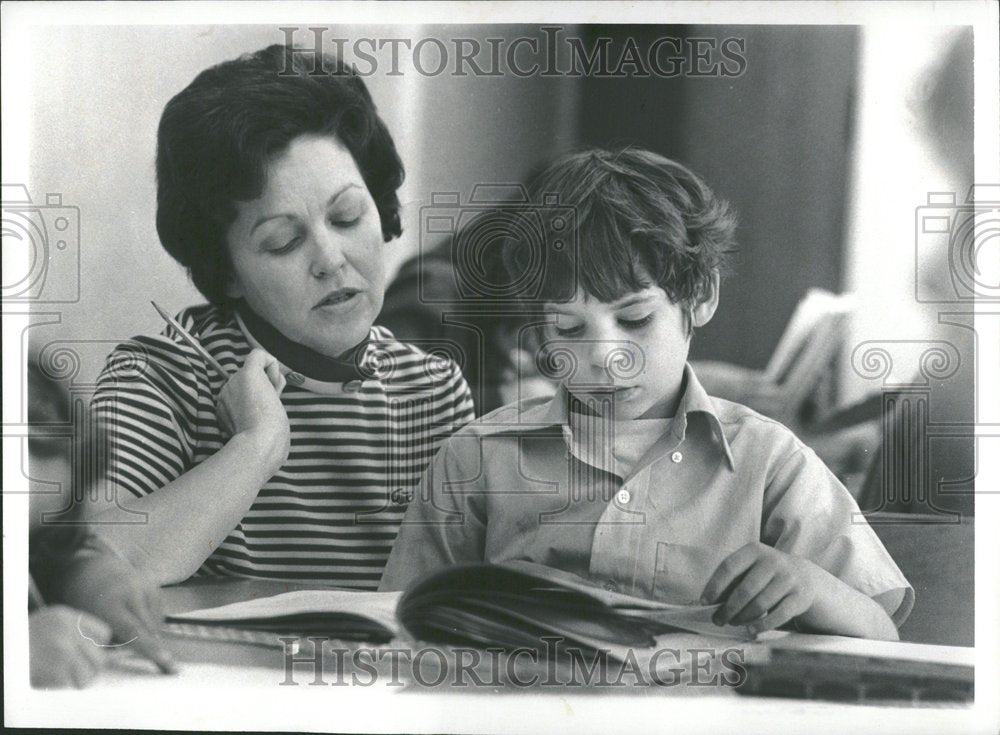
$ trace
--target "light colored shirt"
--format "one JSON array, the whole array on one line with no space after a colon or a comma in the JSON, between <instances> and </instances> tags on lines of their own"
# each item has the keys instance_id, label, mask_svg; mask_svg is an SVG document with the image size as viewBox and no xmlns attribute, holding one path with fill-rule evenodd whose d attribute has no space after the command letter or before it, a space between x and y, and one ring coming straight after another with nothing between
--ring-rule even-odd
<instances>
[{"instance_id":1,"label":"light colored shirt","mask_svg":"<svg viewBox=\"0 0 1000 735\"><path fill-rule=\"evenodd\" d=\"M425 475L403 522L379 588L387 590L403 589L430 572L457 563L522 560L559 568L591 579L611 590L678 603L697 602L715 568L728 556L749 542L760 541L784 552L806 558L879 603L900 626L913 604L913 590L862 516L853 498L819 458L784 426L741 405L708 396L688 365L676 416L623 477L607 470L614 457L594 458L599 442L590 440L591 457L574 440L569 394L561 387L552 399L531 399L504 407L470 424L445 441Z\"/></svg>"}]
</instances>

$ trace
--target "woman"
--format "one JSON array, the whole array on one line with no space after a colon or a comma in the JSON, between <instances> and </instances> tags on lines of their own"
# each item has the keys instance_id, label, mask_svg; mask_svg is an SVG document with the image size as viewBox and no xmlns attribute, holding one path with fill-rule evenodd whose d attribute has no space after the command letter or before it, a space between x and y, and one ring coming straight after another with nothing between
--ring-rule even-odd
<instances>
[{"instance_id":1,"label":"woman","mask_svg":"<svg viewBox=\"0 0 1000 735\"><path fill-rule=\"evenodd\" d=\"M389 331L373 325L384 296L383 245L401 233L397 194L404 168L360 76L332 57L276 45L204 71L165 107L158 133L158 232L165 249L184 266L210 304L183 310L176 319L230 375L223 377L173 329L117 347L100 379L93 403L108 431L111 479L129 511L145 513L145 522L104 526L138 567L160 584L178 582L197 572L317 581L356 588L376 588L413 486L442 439L473 417L471 395L455 363L394 339Z\"/></svg>"}]
</instances>

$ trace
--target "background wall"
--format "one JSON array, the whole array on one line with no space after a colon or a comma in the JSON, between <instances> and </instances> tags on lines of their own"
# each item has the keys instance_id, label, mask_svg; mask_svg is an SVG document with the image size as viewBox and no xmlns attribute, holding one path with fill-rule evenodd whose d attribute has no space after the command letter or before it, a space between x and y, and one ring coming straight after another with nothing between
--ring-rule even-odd
<instances>
[{"instance_id":1,"label":"background wall","mask_svg":"<svg viewBox=\"0 0 1000 735\"><path fill-rule=\"evenodd\" d=\"M913 29L798 26L666 26L567 26L562 33L589 42L608 37L617 45L632 37L642 51L657 37L743 39L747 65L740 75L614 78L421 75L404 53L400 76L385 75L385 65L366 80L400 150L409 175L402 191L405 235L390 248L389 270L418 250L421 210L439 190L468 195L475 183L516 181L554 155L581 145L645 145L687 163L734 205L740 217L738 254L716 318L696 339L692 355L759 368L766 363L797 301L810 286L857 291L867 323L855 336L933 336L935 315L913 303L912 211L930 191L955 189L971 178L970 135L960 125L946 136L948 150L935 150L927 125L918 125L923 72L945 59L956 30L929 31L921 43L913 43ZM148 302L152 298L172 311L202 299L159 245L155 231L154 134L163 105L205 67L286 38L276 26L157 26L75 27L35 30L22 65L30 93L17 110L30 130L28 187L36 203L52 191L80 210L81 301L61 310L62 323L33 329L34 340L117 340L162 327ZM422 38L541 38L537 26L329 26L325 37ZM49 276L54 287L76 276L53 261ZM844 375L851 398L878 388ZM95 376L107 346L100 345L82 370ZM968 111L970 97L957 96L949 104ZM971 40L958 57L971 64Z\"/></svg>"},{"instance_id":2,"label":"background wall","mask_svg":"<svg viewBox=\"0 0 1000 735\"><path fill-rule=\"evenodd\" d=\"M699 332L692 346L692 357L717 359L757 368L765 366L797 302L810 286L839 291L843 266L843 229L851 142L851 119L859 30L855 27L750 26L670 27L667 34L688 40L707 39L721 46L728 37L745 40L746 71L738 77L682 75L672 79L652 77L587 79L584 86L583 138L587 144L637 144L684 162L735 208L740 222L733 277L724 282L720 307L713 321ZM637 38L641 49L663 34L663 29L644 26L599 26L586 29L592 37Z\"/></svg>"}]
</instances>

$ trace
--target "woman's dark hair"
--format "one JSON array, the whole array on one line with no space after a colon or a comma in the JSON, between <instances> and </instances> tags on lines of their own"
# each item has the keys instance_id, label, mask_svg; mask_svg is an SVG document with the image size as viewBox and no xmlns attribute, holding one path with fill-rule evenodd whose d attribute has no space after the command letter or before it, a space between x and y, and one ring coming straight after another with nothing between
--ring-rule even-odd
<instances>
[{"instance_id":1,"label":"woman's dark hair","mask_svg":"<svg viewBox=\"0 0 1000 735\"><path fill-rule=\"evenodd\" d=\"M646 150L629 148L615 152L593 149L560 157L534 177L528 191L534 207L554 207L574 213L568 244L564 218L542 214L544 243L508 238L503 247L504 264L512 279L533 280L525 271L533 266L545 269L538 276L537 300L558 302L571 299L578 288L605 304L652 285L649 278L662 287L672 302L692 306L710 294L713 273L720 272L726 254L734 250L736 215L694 174L676 162ZM543 246L542 257L531 249ZM562 247L548 246L561 241Z\"/></svg>"},{"instance_id":2,"label":"woman's dark hair","mask_svg":"<svg viewBox=\"0 0 1000 735\"><path fill-rule=\"evenodd\" d=\"M225 234L237 215L235 202L257 199L264 190L267 164L301 135L335 136L350 152L377 207L385 241L401 235L398 192L404 178L404 169L386 126L379 117L366 86L355 70L332 55L281 45L274 45L204 70L166 105L158 128L157 164L157 231L165 249L187 269L194 284L211 303L224 304L230 300L224 292L232 274Z\"/></svg>"}]
</instances>

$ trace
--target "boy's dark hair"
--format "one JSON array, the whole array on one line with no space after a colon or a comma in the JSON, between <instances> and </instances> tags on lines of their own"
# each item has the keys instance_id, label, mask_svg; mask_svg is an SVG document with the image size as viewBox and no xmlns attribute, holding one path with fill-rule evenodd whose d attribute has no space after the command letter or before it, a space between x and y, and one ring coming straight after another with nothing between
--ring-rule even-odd
<instances>
[{"instance_id":1,"label":"boy's dark hair","mask_svg":"<svg viewBox=\"0 0 1000 735\"><path fill-rule=\"evenodd\" d=\"M204 70L166 105L158 127L157 170L157 231L166 250L187 269L194 284L211 303L225 304L231 299L224 293L232 272L225 235L236 215L235 202L255 199L263 192L267 163L301 135L335 136L350 152L378 209L385 241L402 234L397 191L404 179L404 169L388 130L380 118L366 86L355 70L332 55L281 45L274 45Z\"/></svg>"},{"instance_id":2,"label":"boy's dark hair","mask_svg":"<svg viewBox=\"0 0 1000 735\"><path fill-rule=\"evenodd\" d=\"M713 273L720 271L725 255L734 250L735 214L697 176L675 161L642 149L628 148L616 152L594 149L563 155L534 177L529 187L530 200L539 205L547 195L558 195L558 207L572 207L575 213L575 231L569 247L554 248L547 245L567 236L550 228L559 218L544 217L544 258L532 257L532 250L540 244L509 238L503 247L504 263L511 276L523 276L532 261L543 264L538 300L557 302L572 299L578 284L588 295L606 303L655 284L663 288L672 302L692 306L709 295Z\"/></svg>"}]
</instances>

